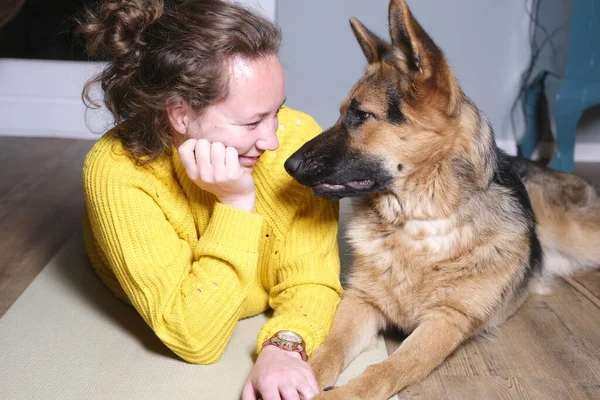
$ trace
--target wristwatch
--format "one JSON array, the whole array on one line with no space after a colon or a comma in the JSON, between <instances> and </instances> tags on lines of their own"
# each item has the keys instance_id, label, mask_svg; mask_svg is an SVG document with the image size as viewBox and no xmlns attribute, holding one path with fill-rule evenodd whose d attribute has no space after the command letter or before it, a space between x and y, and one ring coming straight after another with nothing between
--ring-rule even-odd
<instances>
[{"instance_id":1,"label":"wristwatch","mask_svg":"<svg viewBox=\"0 0 600 400\"><path fill-rule=\"evenodd\" d=\"M272 345L276 346L284 350L289 351L297 352L300 354L303 361L307 361L307 357L305 349L305 343L302 337L298 334L292 331L287 330L283 330L278 332L269 339L263 343L262 348L267 346Z\"/></svg>"}]
</instances>

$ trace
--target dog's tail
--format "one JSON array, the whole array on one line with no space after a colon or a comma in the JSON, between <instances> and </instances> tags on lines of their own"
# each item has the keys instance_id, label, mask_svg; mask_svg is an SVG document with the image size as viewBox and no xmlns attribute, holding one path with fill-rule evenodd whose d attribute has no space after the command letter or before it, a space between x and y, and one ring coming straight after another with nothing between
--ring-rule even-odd
<instances>
[{"instance_id":1,"label":"dog's tail","mask_svg":"<svg viewBox=\"0 0 600 400\"><path fill-rule=\"evenodd\" d=\"M539 292L546 292L553 277L566 275L583 270L600 267L600 189L579 177L545 168L527 160L515 159L515 166L527 189L537 222L537 231L544 254L544 263L541 274L532 289Z\"/></svg>"}]
</instances>

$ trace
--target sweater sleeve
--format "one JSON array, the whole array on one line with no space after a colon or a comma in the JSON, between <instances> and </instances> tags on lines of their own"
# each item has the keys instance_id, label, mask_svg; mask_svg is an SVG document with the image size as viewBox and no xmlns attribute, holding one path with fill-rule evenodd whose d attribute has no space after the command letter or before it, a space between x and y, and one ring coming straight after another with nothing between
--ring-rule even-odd
<instances>
[{"instance_id":1,"label":"sweater sleeve","mask_svg":"<svg viewBox=\"0 0 600 400\"><path fill-rule=\"evenodd\" d=\"M292 330L301 335L306 343L306 350L309 355L322 343L332 324L334 315L342 294L340 279L340 263L337 239L339 212L339 202L318 198L307 188L301 186L286 175L290 185L288 191L295 200L289 202L295 210L290 229L286 232L280 266L277 271L277 285L270 290L270 307L274 310L273 317L264 325L257 338L257 348L260 353L262 343L280 330ZM308 115L299 113L298 122L302 122L293 136L302 140L293 147L298 147L322 131L318 124ZM288 157L295 149L283 149Z\"/></svg>"},{"instance_id":2,"label":"sweater sleeve","mask_svg":"<svg viewBox=\"0 0 600 400\"><path fill-rule=\"evenodd\" d=\"M88 215L93 233L130 302L164 344L187 362L203 364L216 362L221 356L239 318L243 303L253 282L258 258L258 246L262 217L220 204L216 205L207 228L194 246L182 240L144 184L118 173L107 175L89 168L84 173L84 185Z\"/></svg>"},{"instance_id":3,"label":"sweater sleeve","mask_svg":"<svg viewBox=\"0 0 600 400\"><path fill-rule=\"evenodd\" d=\"M259 334L257 346L259 352L263 342L280 330L291 330L300 334L305 339L307 352L309 355L322 343L332 324L334 315L342 293L340 281L340 264L337 240L337 218L338 210L337 203L318 199L309 194L304 200L304 206L299 209L288 235L282 256L282 264L277 273L277 284L270 292L270 305L274 312L273 317L265 325Z\"/></svg>"}]
</instances>

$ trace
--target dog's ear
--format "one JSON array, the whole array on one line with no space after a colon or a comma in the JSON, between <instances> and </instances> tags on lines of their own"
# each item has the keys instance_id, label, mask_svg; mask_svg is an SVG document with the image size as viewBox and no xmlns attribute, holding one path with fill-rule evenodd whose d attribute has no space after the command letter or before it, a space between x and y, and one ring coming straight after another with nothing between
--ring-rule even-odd
<instances>
[{"instance_id":1,"label":"dog's ear","mask_svg":"<svg viewBox=\"0 0 600 400\"><path fill-rule=\"evenodd\" d=\"M361 48L367 59L369 64L371 64L381 60L390 50L390 45L368 29L355 18L351 18L350 21L351 27L356 38L361 47Z\"/></svg>"},{"instance_id":2,"label":"dog's ear","mask_svg":"<svg viewBox=\"0 0 600 400\"><path fill-rule=\"evenodd\" d=\"M436 57L438 52L441 54L441 50L437 47L421 27L417 21L413 16L405 0L391 0L389 6L389 29L393 47L396 51L406 63L408 68L414 72L427 73L426 69L430 67L429 57Z\"/></svg>"},{"instance_id":3,"label":"dog's ear","mask_svg":"<svg viewBox=\"0 0 600 400\"><path fill-rule=\"evenodd\" d=\"M461 91L457 81L448 64L442 51L420 25L412 14L405 0L390 0L389 9L389 26L392 45L392 54L399 68L411 76L416 85L427 82L432 83L436 86L438 93L445 93L445 104L449 115L455 115L460 103Z\"/></svg>"}]
</instances>

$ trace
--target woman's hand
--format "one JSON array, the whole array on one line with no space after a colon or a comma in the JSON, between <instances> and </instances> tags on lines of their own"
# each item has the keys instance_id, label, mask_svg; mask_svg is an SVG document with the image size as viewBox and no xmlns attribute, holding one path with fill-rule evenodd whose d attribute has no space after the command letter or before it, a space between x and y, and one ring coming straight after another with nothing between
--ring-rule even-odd
<instances>
[{"instance_id":1,"label":"woman's hand","mask_svg":"<svg viewBox=\"0 0 600 400\"><path fill-rule=\"evenodd\" d=\"M220 203L253 213L255 204L255 184L251 173L240 165L237 150L232 147L226 147L220 142L211 143L203 139L188 139L178 149L180 158L188 176L198 187L214 194Z\"/></svg>"},{"instance_id":2,"label":"woman's hand","mask_svg":"<svg viewBox=\"0 0 600 400\"><path fill-rule=\"evenodd\" d=\"M317 383L312 370L308 363L302 360L299 353L284 350L274 346L266 346L262 350L246 382L242 395L242 400L254 400L262 398L264 400L307 400L312 398L319 392Z\"/></svg>"}]
</instances>

